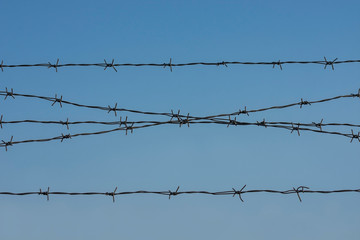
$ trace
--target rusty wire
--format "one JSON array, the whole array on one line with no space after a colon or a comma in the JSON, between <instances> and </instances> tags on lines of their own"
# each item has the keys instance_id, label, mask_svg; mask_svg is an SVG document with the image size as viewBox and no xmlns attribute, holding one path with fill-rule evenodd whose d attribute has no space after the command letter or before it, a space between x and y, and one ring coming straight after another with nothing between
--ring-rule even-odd
<instances>
[{"instance_id":1,"label":"rusty wire","mask_svg":"<svg viewBox=\"0 0 360 240\"><path fill-rule=\"evenodd\" d=\"M103 106L90 105L86 105L64 100L61 94L59 98L57 94L55 94L55 97L50 97L28 94L14 93L13 89L9 90L6 87L5 91L0 91L0 96L5 96L4 101L9 97L15 98L17 96L40 99L52 102L53 107L57 102L61 108L62 104L66 104L84 108L95 109L106 111L109 113L113 111L116 117L118 112L128 112L137 114L166 116L171 118L186 119L210 119L220 117L227 117L234 116L242 114L249 115L249 113L261 112L270 110L287 108L295 106L300 106L301 109L305 105L309 105L331 101L343 98L349 98L360 97L360 88L357 93L354 93L327 98L319 100L305 101L301 98L301 101L293 103L283 105L267 107L258 109L247 109L245 105L244 110L238 109L240 110L230 113L225 113L219 114L203 117L192 116L188 114L184 115L180 114L180 110L176 113L172 112L157 112L134 110L135 109L117 108L117 102L113 108L109 104L107 107Z\"/></svg>"},{"instance_id":2,"label":"rusty wire","mask_svg":"<svg viewBox=\"0 0 360 240\"><path fill-rule=\"evenodd\" d=\"M118 196L140 194L146 194L161 195L168 196L169 199L174 196L183 195L198 194L214 196L238 196L241 201L244 202L242 197L244 194L257 193L265 193L276 194L289 195L296 194L300 202L302 202L301 194L323 194L346 193L360 193L360 189L349 189L327 190L310 190L310 188L305 186L294 187L288 190L281 190L261 189L245 190L246 186L245 184L239 191L234 188L231 190L219 191L213 192L200 190L194 191L179 191L180 187L179 185L175 191L168 190L166 191L149 191L145 190L131 191L127 191L117 192L117 186L113 191L107 192L70 192L50 191L49 186L45 192L41 190L32 192L0 192L0 195L20 196L37 195L41 195L46 196L47 200L49 201L51 195L81 196L92 196L96 195L105 196L110 196L115 203L115 197Z\"/></svg>"},{"instance_id":3,"label":"rusty wire","mask_svg":"<svg viewBox=\"0 0 360 240\"><path fill-rule=\"evenodd\" d=\"M197 66L201 65L204 66L223 66L227 67L230 65L266 65L274 67L279 66L280 70L283 70L283 65L292 64L312 64L323 65L325 70L329 65L334 71L334 65L339 64L355 63L359 63L360 60L343 60L341 61L336 58L332 60L328 60L325 56L323 60L307 61L283 61L279 60L275 61L261 61L257 62L245 61L229 61L207 62L198 62L176 63L173 62L172 58L170 58L169 62L159 63L116 63L113 58L111 62L106 61L106 59L100 63L67 63L61 64L59 59L56 60L56 63L46 62L48 63L23 64L4 64L4 61L2 59L0 67L3 72L5 68L44 67L50 69L55 69L56 72L58 72L58 68L67 67L100 67L105 69L103 70L112 69L117 72L116 67L156 67L169 68L172 73L174 67Z\"/></svg>"}]
</instances>

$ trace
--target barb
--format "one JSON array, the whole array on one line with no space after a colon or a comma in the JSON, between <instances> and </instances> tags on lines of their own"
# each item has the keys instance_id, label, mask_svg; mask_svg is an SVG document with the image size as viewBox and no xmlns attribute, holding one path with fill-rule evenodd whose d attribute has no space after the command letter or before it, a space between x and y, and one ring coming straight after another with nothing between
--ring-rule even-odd
<instances>
[{"instance_id":1,"label":"barb","mask_svg":"<svg viewBox=\"0 0 360 240\"><path fill-rule=\"evenodd\" d=\"M277 62L273 62L273 67L274 69L275 65L277 65L281 68L279 69L282 70L282 65L280 64L282 64L280 60Z\"/></svg>"},{"instance_id":2,"label":"barb","mask_svg":"<svg viewBox=\"0 0 360 240\"><path fill-rule=\"evenodd\" d=\"M117 188L116 186L113 192L106 192L105 195L110 196L112 196L113 204L115 201L115 199Z\"/></svg>"},{"instance_id":3,"label":"barb","mask_svg":"<svg viewBox=\"0 0 360 240\"><path fill-rule=\"evenodd\" d=\"M299 124L298 127L294 127L293 123L292 125L292 128L291 133L293 133L293 131L297 131L298 135L299 137L300 135L300 128Z\"/></svg>"},{"instance_id":4,"label":"barb","mask_svg":"<svg viewBox=\"0 0 360 240\"><path fill-rule=\"evenodd\" d=\"M52 63L48 62L48 68L55 68L56 72L58 72L59 60L58 58L56 64L50 64Z\"/></svg>"},{"instance_id":5,"label":"barb","mask_svg":"<svg viewBox=\"0 0 360 240\"><path fill-rule=\"evenodd\" d=\"M335 61L339 58L336 58L332 61L328 61L324 55L325 64L324 62L324 69L326 69L326 68L329 64L332 68L333 71L334 69L334 64L337 62Z\"/></svg>"},{"instance_id":6,"label":"barb","mask_svg":"<svg viewBox=\"0 0 360 240\"><path fill-rule=\"evenodd\" d=\"M310 189L307 187L303 186L299 186L299 187L295 189L293 186L293 189L296 193L300 202L302 202L302 200L299 193L301 191L303 193L304 193L304 189Z\"/></svg>"},{"instance_id":7,"label":"barb","mask_svg":"<svg viewBox=\"0 0 360 240\"><path fill-rule=\"evenodd\" d=\"M358 139L359 143L360 141L360 132L357 133L359 134L354 134L353 130L351 130L351 136L352 134L350 143L353 143L351 142L355 139Z\"/></svg>"},{"instance_id":8,"label":"barb","mask_svg":"<svg viewBox=\"0 0 360 240\"><path fill-rule=\"evenodd\" d=\"M288 190L257 189L247 190L243 189L247 186L245 185L240 191L236 191L233 187L231 191L219 191L213 192L202 190L183 191L179 191L179 186L175 192L169 191L149 191L145 190L129 191L117 192L117 186L113 192L64 192L54 191L50 192L50 188L45 192L39 191L41 192L0 192L0 195L17 196L42 195L47 196L48 201L50 195L80 196L92 196L96 195L111 196L115 203L115 196L124 195L135 195L133 194L142 195L148 194L157 195L164 195L169 197L179 195L191 195L195 194L199 195L218 196L232 196L239 195L240 200L243 202L241 195L248 194L261 193L274 194L287 195L296 194L301 202L300 194L323 194L327 195L329 194L352 193L360 193L360 189L349 189L327 190L311 190L307 187L302 186Z\"/></svg>"},{"instance_id":9,"label":"barb","mask_svg":"<svg viewBox=\"0 0 360 240\"><path fill-rule=\"evenodd\" d=\"M170 190L168 190L169 194L168 193L169 197L169 201L171 198L171 196L175 196L179 194L178 189L179 191L180 186L178 186L175 192L173 192Z\"/></svg>"},{"instance_id":10,"label":"barb","mask_svg":"<svg viewBox=\"0 0 360 240\"><path fill-rule=\"evenodd\" d=\"M143 111L131 109L121 108L117 108L117 104L113 109L108 105L107 107L103 106L86 105L68 101L62 99L62 95L59 100L55 94L55 98L42 96L25 94L16 93L12 92L14 91L8 92L7 87L5 91L0 91L0 96L5 96L5 100L7 96L15 97L13 96L19 96L29 98L34 98L48 101L53 102L52 106L57 102L59 102L62 108L62 104L66 104L84 108L103 110L108 112L114 111L116 117L116 112L129 112L139 114L148 115L152 115L165 116L178 119L187 118L191 120L202 119L211 119L213 118L234 116L242 114L246 114L266 111L278 109L283 109L299 105L301 108L303 104L304 105L309 105L337 100L343 98L349 98L360 97L360 90L355 95L354 93L327 98L319 100L307 101L303 101L282 105L268 107L264 108L250 110L244 109L246 110L241 110L231 113L225 113L219 114L203 117L187 115L180 115L180 109L176 115L173 111L169 112L159 112Z\"/></svg>"},{"instance_id":11,"label":"barb","mask_svg":"<svg viewBox=\"0 0 360 240\"><path fill-rule=\"evenodd\" d=\"M6 86L5 91L5 96L4 100L6 100L8 96L13 97L11 98L15 99L13 89L12 87L10 93L7 88Z\"/></svg>"},{"instance_id":12,"label":"barb","mask_svg":"<svg viewBox=\"0 0 360 240\"><path fill-rule=\"evenodd\" d=\"M303 105L311 105L311 103L307 101L303 101L303 99L302 97L300 103L300 107L301 109Z\"/></svg>"},{"instance_id":13,"label":"barb","mask_svg":"<svg viewBox=\"0 0 360 240\"><path fill-rule=\"evenodd\" d=\"M313 122L313 123L315 126L316 127L320 129L321 132L322 130L322 126L325 126L329 124L323 124L323 119L320 119L322 120L318 123Z\"/></svg>"},{"instance_id":14,"label":"barb","mask_svg":"<svg viewBox=\"0 0 360 240\"><path fill-rule=\"evenodd\" d=\"M52 104L53 107L55 103L58 102L59 102L60 107L62 108L62 103L63 99L62 101L63 97L62 94L60 98L57 98L57 94L55 94L55 96L54 100Z\"/></svg>"},{"instance_id":15,"label":"barb","mask_svg":"<svg viewBox=\"0 0 360 240\"><path fill-rule=\"evenodd\" d=\"M66 122L60 121L59 120L59 124L64 125L66 125L68 131L69 129L69 118L67 118Z\"/></svg>"},{"instance_id":16,"label":"barb","mask_svg":"<svg viewBox=\"0 0 360 240\"><path fill-rule=\"evenodd\" d=\"M233 198L235 195L239 195L239 199L243 202L244 202L241 196L241 193L242 195L244 188L245 190L246 184L240 189L242 190L238 191L233 188L232 188L234 192L233 194Z\"/></svg>"},{"instance_id":17,"label":"barb","mask_svg":"<svg viewBox=\"0 0 360 240\"><path fill-rule=\"evenodd\" d=\"M289 64L297 64L301 65L308 64L324 65L325 70L328 65L330 65L334 71L334 64L338 64L359 63L360 60L348 60L338 61L338 57L331 61L328 61L324 56L324 60L306 61L279 61L261 61L257 62L243 61L231 61L209 62L196 62L176 63L172 63L171 57L169 63L114 63L114 58L111 63L107 63L105 59L103 63L73 63L59 64L59 59L56 64L52 64L49 62L46 64L42 63L28 64L3 64L3 60L1 65L1 69L6 68L12 68L35 67L42 67L53 68L57 71L58 68L63 67L104 67L106 71L106 69L110 67L114 69L117 73L116 67L169 67L171 72L173 67L198 66L216 66L223 65L227 67L230 65L273 65L273 69L277 64L282 71L282 65Z\"/></svg>"},{"instance_id":18,"label":"barb","mask_svg":"<svg viewBox=\"0 0 360 240\"><path fill-rule=\"evenodd\" d=\"M172 58L170 58L169 63L163 63L163 67L166 68L168 66L169 67L171 72L172 72L172 66L173 66L172 62Z\"/></svg>"},{"instance_id":19,"label":"barb","mask_svg":"<svg viewBox=\"0 0 360 240\"><path fill-rule=\"evenodd\" d=\"M114 111L115 117L117 117L117 111L116 113L117 109L117 104L116 102L114 108L111 108L109 104L108 107L108 113L111 113L109 112Z\"/></svg>"},{"instance_id":20,"label":"barb","mask_svg":"<svg viewBox=\"0 0 360 240\"><path fill-rule=\"evenodd\" d=\"M257 125L260 126L264 126L266 128L267 127L265 119L262 120L264 121L258 122L257 120Z\"/></svg>"},{"instance_id":21,"label":"barb","mask_svg":"<svg viewBox=\"0 0 360 240\"><path fill-rule=\"evenodd\" d=\"M39 195L45 195L47 197L47 201L49 201L50 188L48 187L47 191L46 192L42 192L42 191L41 187L40 190L38 194Z\"/></svg>"},{"instance_id":22,"label":"barb","mask_svg":"<svg viewBox=\"0 0 360 240\"><path fill-rule=\"evenodd\" d=\"M64 139L71 139L72 138L70 134L64 135L65 134L61 134L61 141L62 143Z\"/></svg>"},{"instance_id":23,"label":"barb","mask_svg":"<svg viewBox=\"0 0 360 240\"><path fill-rule=\"evenodd\" d=\"M105 58L104 60L105 66L104 70L106 70L109 66L109 68L113 68L115 71L116 73L117 71L116 67L115 69L114 59L112 59L112 62L110 64L106 62Z\"/></svg>"},{"instance_id":24,"label":"barb","mask_svg":"<svg viewBox=\"0 0 360 240\"><path fill-rule=\"evenodd\" d=\"M0 146L3 145L1 146L5 147L6 152L8 150L8 146L12 146L13 144L13 137L12 135L10 141L6 142L3 140L2 139L2 144Z\"/></svg>"}]
</instances>

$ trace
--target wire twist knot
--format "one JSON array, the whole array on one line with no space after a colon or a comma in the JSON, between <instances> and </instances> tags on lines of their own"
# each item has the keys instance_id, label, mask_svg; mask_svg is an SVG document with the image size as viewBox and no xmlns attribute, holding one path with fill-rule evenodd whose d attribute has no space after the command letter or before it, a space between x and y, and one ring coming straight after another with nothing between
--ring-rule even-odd
<instances>
[{"instance_id":1,"label":"wire twist knot","mask_svg":"<svg viewBox=\"0 0 360 240\"><path fill-rule=\"evenodd\" d=\"M325 59L324 64L324 69L326 69L326 68L329 64L332 68L333 71L334 69L334 64L338 58L336 58L332 61L328 61L324 55L324 61Z\"/></svg>"},{"instance_id":2,"label":"wire twist knot","mask_svg":"<svg viewBox=\"0 0 360 240\"><path fill-rule=\"evenodd\" d=\"M226 62L224 61L216 63L217 66L224 65L226 67L228 67Z\"/></svg>"},{"instance_id":3,"label":"wire twist knot","mask_svg":"<svg viewBox=\"0 0 360 240\"><path fill-rule=\"evenodd\" d=\"M282 67L282 65L280 64L282 64L280 60L277 61L279 62L273 62L273 67L274 69L275 65L278 65L279 66L281 70L283 70Z\"/></svg>"},{"instance_id":4,"label":"wire twist knot","mask_svg":"<svg viewBox=\"0 0 360 240\"><path fill-rule=\"evenodd\" d=\"M3 140L2 139L3 147L4 145L6 152L8 150L8 146L13 146L13 135L10 140L11 141L6 142Z\"/></svg>"},{"instance_id":5,"label":"wire twist knot","mask_svg":"<svg viewBox=\"0 0 360 240\"><path fill-rule=\"evenodd\" d=\"M238 114L238 115L243 114L247 114L245 115L249 116L249 114L246 108L246 107L245 105L244 110L239 109Z\"/></svg>"},{"instance_id":6,"label":"wire twist knot","mask_svg":"<svg viewBox=\"0 0 360 240\"><path fill-rule=\"evenodd\" d=\"M244 188L245 190L246 184L241 188L242 189L238 191L233 188L232 188L234 192L233 194L233 198L235 195L238 195L240 200L243 202L244 202L241 196L241 193L242 195Z\"/></svg>"},{"instance_id":7,"label":"wire twist knot","mask_svg":"<svg viewBox=\"0 0 360 240\"><path fill-rule=\"evenodd\" d=\"M15 99L13 89L12 87L10 92L9 90L8 92L8 88L6 86L5 91L6 94L4 100L6 100L8 96L13 97L11 98Z\"/></svg>"},{"instance_id":8,"label":"wire twist knot","mask_svg":"<svg viewBox=\"0 0 360 240\"><path fill-rule=\"evenodd\" d=\"M232 121L230 114L229 116L229 123L228 121L227 127L231 126L229 125L233 125L237 126L238 124L236 123L238 123L236 118L235 116L233 120Z\"/></svg>"},{"instance_id":9,"label":"wire twist knot","mask_svg":"<svg viewBox=\"0 0 360 240\"><path fill-rule=\"evenodd\" d=\"M351 138L351 142L350 140L351 144L353 140L356 139L360 142L360 132L357 133L359 134L354 134L353 129L351 131L351 136L352 134Z\"/></svg>"},{"instance_id":10,"label":"wire twist knot","mask_svg":"<svg viewBox=\"0 0 360 240\"><path fill-rule=\"evenodd\" d=\"M65 121L60 121L60 124L65 125L67 126L67 130L69 130L69 119L67 118L68 119L64 122Z\"/></svg>"},{"instance_id":11,"label":"wire twist knot","mask_svg":"<svg viewBox=\"0 0 360 240\"><path fill-rule=\"evenodd\" d=\"M300 135L300 124L298 124L298 127L294 127L294 125L292 122L292 128L291 133L293 133L293 131L297 131L298 135L299 137Z\"/></svg>"},{"instance_id":12,"label":"wire twist knot","mask_svg":"<svg viewBox=\"0 0 360 240\"><path fill-rule=\"evenodd\" d=\"M299 186L299 187L295 189L293 186L293 189L295 193L296 193L298 197L300 202L302 202L302 200L299 193L301 192L304 193L304 189L309 189L309 187L303 186Z\"/></svg>"},{"instance_id":13,"label":"wire twist knot","mask_svg":"<svg viewBox=\"0 0 360 240\"><path fill-rule=\"evenodd\" d=\"M301 109L303 105L310 105L312 104L308 101L304 101L302 97L301 100L301 102L299 104Z\"/></svg>"},{"instance_id":14,"label":"wire twist knot","mask_svg":"<svg viewBox=\"0 0 360 240\"><path fill-rule=\"evenodd\" d=\"M114 204L115 200L115 194L116 196L117 187L116 187L113 192L106 192L105 195L110 196L112 196L113 202Z\"/></svg>"},{"instance_id":15,"label":"wire twist knot","mask_svg":"<svg viewBox=\"0 0 360 240\"><path fill-rule=\"evenodd\" d=\"M134 127L133 129L134 122L132 122L131 126L127 126L127 123L125 123L125 128L126 126L125 130L126 134L126 136L129 129L132 134L133 132Z\"/></svg>"},{"instance_id":16,"label":"wire twist knot","mask_svg":"<svg viewBox=\"0 0 360 240\"><path fill-rule=\"evenodd\" d=\"M322 130L323 119L320 119L322 120L318 123L313 122L313 123L315 126L316 127L320 129L321 132Z\"/></svg>"},{"instance_id":17,"label":"wire twist knot","mask_svg":"<svg viewBox=\"0 0 360 240\"><path fill-rule=\"evenodd\" d=\"M172 62L172 58L170 58L169 63L163 63L163 67L166 68L168 66L169 67L171 72L172 72L172 66L173 68Z\"/></svg>"},{"instance_id":18,"label":"wire twist knot","mask_svg":"<svg viewBox=\"0 0 360 240\"><path fill-rule=\"evenodd\" d=\"M61 138L61 142L63 142L64 139L71 139L71 135L69 134L65 134L67 135L62 134Z\"/></svg>"},{"instance_id":19,"label":"wire twist knot","mask_svg":"<svg viewBox=\"0 0 360 240\"><path fill-rule=\"evenodd\" d=\"M55 94L55 96L54 100L52 104L52 106L56 105L54 104L58 102L61 108L62 108L62 103L63 99L61 98L63 98L62 94L60 98L57 98L57 94Z\"/></svg>"},{"instance_id":20,"label":"wire twist knot","mask_svg":"<svg viewBox=\"0 0 360 240\"><path fill-rule=\"evenodd\" d=\"M352 97L359 97L360 99L360 89L359 89L357 94L351 94Z\"/></svg>"},{"instance_id":21,"label":"wire twist knot","mask_svg":"<svg viewBox=\"0 0 360 240\"><path fill-rule=\"evenodd\" d=\"M180 186L178 186L175 192L173 192L170 190L168 190L169 194L168 192L169 198L170 201L171 197L171 196L175 196L179 194L178 189L179 191Z\"/></svg>"},{"instance_id":22,"label":"wire twist knot","mask_svg":"<svg viewBox=\"0 0 360 240\"><path fill-rule=\"evenodd\" d=\"M47 191L43 192L42 191L41 187L40 190L38 194L40 195L44 195L47 196L47 201L49 201L50 188L48 187Z\"/></svg>"},{"instance_id":23,"label":"wire twist knot","mask_svg":"<svg viewBox=\"0 0 360 240\"><path fill-rule=\"evenodd\" d=\"M258 122L257 120L257 126L264 126L266 129L267 127L265 119L262 120L264 121Z\"/></svg>"},{"instance_id":24,"label":"wire twist knot","mask_svg":"<svg viewBox=\"0 0 360 240\"><path fill-rule=\"evenodd\" d=\"M105 66L104 70L106 70L108 68L112 68L116 71L114 72L117 72L117 68L116 70L114 63L114 59L113 58L111 63L106 63L108 62L104 59Z\"/></svg>"},{"instance_id":25,"label":"wire twist knot","mask_svg":"<svg viewBox=\"0 0 360 240\"><path fill-rule=\"evenodd\" d=\"M117 103L115 103L115 105L112 109L112 107L109 106L111 105L108 105L108 112L109 114L112 110L113 111L115 115L116 118L117 116Z\"/></svg>"},{"instance_id":26,"label":"wire twist knot","mask_svg":"<svg viewBox=\"0 0 360 240\"><path fill-rule=\"evenodd\" d=\"M50 68L54 68L56 71L57 73L58 71L59 58L58 60L57 58L56 64L50 64L52 63L48 62L48 66L49 70Z\"/></svg>"}]
</instances>

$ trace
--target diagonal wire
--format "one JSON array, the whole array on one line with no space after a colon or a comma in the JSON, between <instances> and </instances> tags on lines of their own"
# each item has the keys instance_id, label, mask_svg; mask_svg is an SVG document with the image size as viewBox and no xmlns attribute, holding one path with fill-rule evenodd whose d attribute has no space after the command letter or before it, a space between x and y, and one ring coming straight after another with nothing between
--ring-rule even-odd
<instances>
[{"instance_id":1,"label":"diagonal wire","mask_svg":"<svg viewBox=\"0 0 360 240\"><path fill-rule=\"evenodd\" d=\"M125 124L125 126L103 131L92 132L73 134L68 134L54 137L50 138L38 139L32 139L17 141L13 141L13 137L11 137L11 140L7 142L3 140L0 144L0 147L4 147L7 151L8 146L12 146L16 144L32 143L39 142L48 142L58 140L62 142L66 139L70 139L75 137L106 134L113 132L121 131L125 131L127 136L128 131L132 132L136 129L153 127L168 124L180 124L180 127L183 123L181 122L170 121L166 122L160 122L135 126L132 122L131 126ZM324 134L343 136L351 139L351 143L356 138L360 143L360 131L358 134L354 134L353 130L351 130L351 133L345 133L330 131L326 131L315 129L300 127L293 124L290 126L287 125L269 124L266 121L254 123L242 123L235 120L230 120L225 122L217 121L218 124L226 124L227 126L232 125L236 126L241 125L246 125L261 126L267 128L276 128L289 130L292 134L295 130L300 137L300 131L307 131ZM186 123L189 127L190 121Z\"/></svg>"},{"instance_id":2,"label":"diagonal wire","mask_svg":"<svg viewBox=\"0 0 360 240\"><path fill-rule=\"evenodd\" d=\"M177 114L175 114L172 112L159 112L143 111L131 109L121 108L116 108L117 104L113 107L108 106L108 107L92 105L86 105L68 101L62 99L62 95L59 99L56 94L55 97L49 97L27 94L14 93L12 88L9 92L6 87L6 91L0 91L0 96L5 96L5 99L10 96L14 98L18 96L29 98L35 98L52 102L52 106L53 105L58 102L62 108L62 104L66 104L86 108L103 110L108 112L114 111L116 116L116 112L129 112L138 114L151 115L168 116L166 117L177 118L204 119L208 119L220 117L227 117L236 115L245 114L249 115L249 113L261 112L270 110L279 109L283 109L295 106L300 106L301 109L305 105L309 105L331 101L343 98L349 98L360 97L360 88L357 93L336 96L319 100L305 101L302 99L298 102L282 105L268 107L264 108L249 110L246 109L237 111L232 113L225 113L204 117L199 117L188 115L181 115L179 110Z\"/></svg>"}]
</instances>

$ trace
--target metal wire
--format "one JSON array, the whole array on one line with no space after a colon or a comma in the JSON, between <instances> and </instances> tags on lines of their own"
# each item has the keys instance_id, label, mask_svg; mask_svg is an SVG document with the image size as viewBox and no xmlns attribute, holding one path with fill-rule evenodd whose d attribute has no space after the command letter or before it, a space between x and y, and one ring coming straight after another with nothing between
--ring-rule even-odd
<instances>
[{"instance_id":1,"label":"metal wire","mask_svg":"<svg viewBox=\"0 0 360 240\"><path fill-rule=\"evenodd\" d=\"M171 57L168 63L116 63L113 58L111 62L107 62L104 58L104 62L98 63L69 63L61 64L59 58L54 64L50 62L45 63L25 64L4 64L4 61L2 59L0 66L1 70L4 71L4 68L13 68L44 67L50 69L54 69L57 73L58 68L67 67L100 67L105 69L113 69L116 73L117 71L116 67L160 67L164 68L168 67L172 73L173 67L198 66L200 65L205 66L223 66L227 67L230 65L269 65L273 67L278 66L282 71L283 65L292 64L312 64L323 65L325 70L329 65L334 71L334 65L338 64L359 63L360 60L343 60L341 61L336 58L332 60L328 60L324 56L324 60L306 61L261 61L257 62L243 61L230 61L208 62L196 62L178 63L174 63Z\"/></svg>"},{"instance_id":2,"label":"metal wire","mask_svg":"<svg viewBox=\"0 0 360 240\"><path fill-rule=\"evenodd\" d=\"M0 192L0 195L22 196L35 195L41 195L46 196L47 200L49 201L51 195L81 196L92 196L97 195L104 196L108 196L112 197L113 202L115 202L115 197L122 195L144 194L163 195L168 196L169 200L172 197L179 195L183 195L198 194L214 196L238 196L241 201L244 202L242 197L244 194L257 193L263 193L278 194L287 195L296 194L300 202L302 202L301 194L323 194L346 193L360 193L360 189L350 189L328 190L309 190L309 187L304 186L294 187L288 190L279 190L263 189L245 190L246 186L245 184L239 191L235 189L222 191L213 192L201 190L193 191L179 191L180 187L179 185L175 191L168 190L166 191L149 191L145 190L131 191L127 191L117 192L117 186L114 191L106 192L70 192L50 191L49 186L46 191L42 191L41 189L37 192Z\"/></svg>"},{"instance_id":3,"label":"metal wire","mask_svg":"<svg viewBox=\"0 0 360 240\"><path fill-rule=\"evenodd\" d=\"M21 120L3 121L3 115L1 115L0 120L0 125L2 129L2 124L16 124L29 123L51 125L62 125L67 126L68 130L70 125L92 124L97 125L116 125L118 126L124 124L125 122L130 125L135 124L180 124L179 120L175 121L114 121L94 121L90 120L84 121L69 121L68 117L66 121L46 120L31 120L29 119L25 120ZM360 127L360 124L342 123L324 123L322 118L322 121L318 123L314 122L310 123L290 122L281 121L276 122L270 121L271 122L265 121L249 122L239 121L231 122L230 125L254 125L265 124L276 125L280 124L285 125L294 125L301 126L316 127L320 129L325 126L331 126L354 127ZM189 120L189 124L229 124L229 122L224 122L228 119L220 118L210 118L204 117L204 121L199 121L200 119L193 120Z\"/></svg>"},{"instance_id":4,"label":"metal wire","mask_svg":"<svg viewBox=\"0 0 360 240\"><path fill-rule=\"evenodd\" d=\"M179 124L179 126L186 125L190 128L190 124L204 124L213 123L226 125L229 127L230 125L235 126L261 126L265 128L276 128L289 130L292 134L295 130L300 137L300 131L307 131L324 134L343 136L351 139L350 142L356 139L360 142L360 131L357 135L351 129L351 133L345 133L330 131L325 131L321 129L314 129L302 127L293 123L286 125L280 124L278 121L272 124L264 120L260 122L253 123L245 122L241 122L231 119L227 121L214 120L210 121L195 121L189 120L185 122L178 120L161 122L157 122L134 126L135 122L120 122L120 127L113 129L101 131L73 134L62 134L58 136L50 138L38 139L32 139L17 141L13 141L13 135L9 141L1 140L0 147L4 147L7 152L8 146L12 146L16 144L30 143L41 142L48 142L58 140L62 142L66 139L70 139L75 137L84 136L97 135L120 131L125 131L126 136L129 130L132 134L135 129L146 128L169 124ZM316 124L312 125L318 128L320 123ZM125 127L121 127L122 124Z\"/></svg>"},{"instance_id":5,"label":"metal wire","mask_svg":"<svg viewBox=\"0 0 360 240\"><path fill-rule=\"evenodd\" d=\"M117 108L117 102L113 108L109 105L106 107L102 106L90 105L86 105L68 101L64 100L62 94L59 99L56 93L55 97L49 97L27 94L14 93L12 88L10 92L6 87L6 91L0 91L0 96L5 96L4 101L9 97L15 98L15 96L18 96L30 98L35 98L52 102L53 107L57 102L62 108L62 104L66 104L84 108L95 109L106 111L109 113L113 111L116 117L118 112L129 112L137 114L166 116L168 117L182 119L184 118L189 119L210 119L220 117L228 117L243 114L249 115L249 113L261 112L270 110L287 108L295 106L300 106L301 109L305 105L309 105L331 101L343 98L349 98L360 97L360 88L357 93L354 93L327 98L319 100L305 101L301 98L301 101L293 103L288 104L257 109L248 110L245 105L244 110L240 110L235 112L218 114L210 116L204 117L200 117L188 115L184 115L180 114L180 110L176 113L172 112L158 112L144 111L122 108Z\"/></svg>"}]
</instances>

